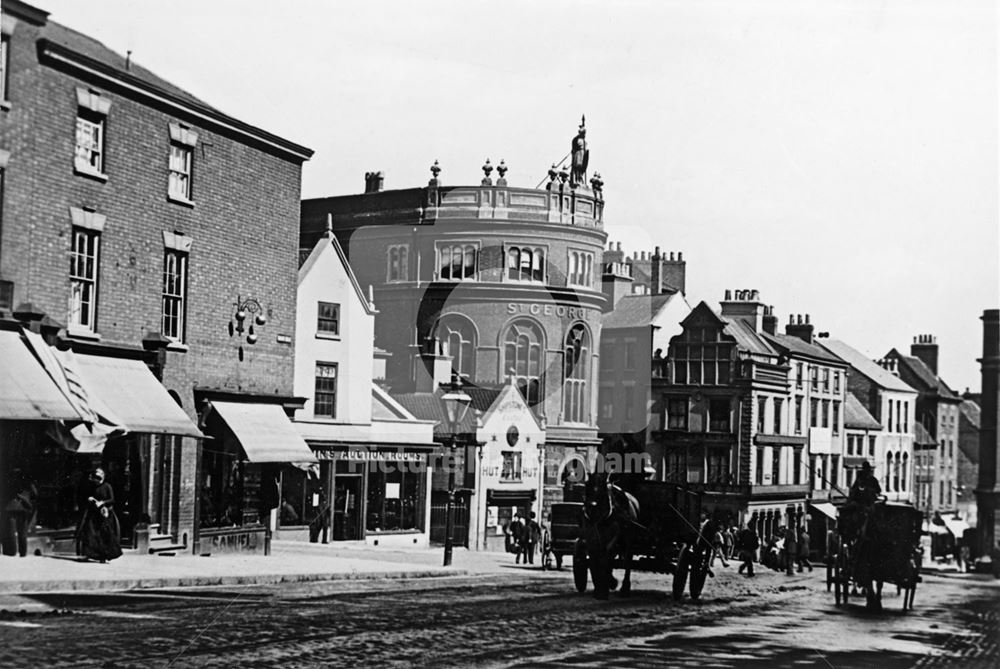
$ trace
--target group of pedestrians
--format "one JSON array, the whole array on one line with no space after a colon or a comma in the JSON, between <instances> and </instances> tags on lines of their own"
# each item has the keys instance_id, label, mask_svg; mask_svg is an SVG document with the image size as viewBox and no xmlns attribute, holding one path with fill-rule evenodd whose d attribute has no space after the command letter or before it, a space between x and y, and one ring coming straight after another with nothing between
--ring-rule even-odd
<instances>
[{"instance_id":1,"label":"group of pedestrians","mask_svg":"<svg viewBox=\"0 0 1000 669\"><path fill-rule=\"evenodd\" d=\"M737 572L753 578L755 562L790 575L797 572L812 571L813 567L809 560L810 547L810 539L808 531L804 526L792 529L782 527L773 535L769 536L763 544L752 525L745 524L741 527L718 526L707 520L702 526L703 539L711 545L712 555L709 565L713 567L717 558L724 567L728 567L728 560L736 559L741 563Z\"/></svg>"},{"instance_id":2,"label":"group of pedestrians","mask_svg":"<svg viewBox=\"0 0 1000 669\"><path fill-rule=\"evenodd\" d=\"M507 527L507 551L515 553L515 564L520 564L523 557L524 564L534 564L535 552L542 540L542 529L536 518L535 511L530 511L527 518L523 518L520 513L516 513Z\"/></svg>"},{"instance_id":3,"label":"group of pedestrians","mask_svg":"<svg viewBox=\"0 0 1000 669\"><path fill-rule=\"evenodd\" d=\"M120 526L114 510L114 490L106 481L103 468L96 468L89 476L89 493L85 500L81 500L83 511L76 529L75 537L77 554L85 559L104 563L122 556L120 541ZM27 557L28 539L37 511L38 490L32 481L20 471L15 471L11 481L11 494L2 508L3 523L0 527L0 548L4 555Z\"/></svg>"}]
</instances>

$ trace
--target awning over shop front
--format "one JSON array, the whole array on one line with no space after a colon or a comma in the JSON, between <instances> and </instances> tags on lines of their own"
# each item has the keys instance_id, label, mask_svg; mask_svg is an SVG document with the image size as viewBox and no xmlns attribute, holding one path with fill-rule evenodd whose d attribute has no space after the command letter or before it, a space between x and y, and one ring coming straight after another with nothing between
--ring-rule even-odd
<instances>
[{"instance_id":1,"label":"awning over shop front","mask_svg":"<svg viewBox=\"0 0 1000 669\"><path fill-rule=\"evenodd\" d=\"M130 432L162 434L197 437L204 437L201 432L142 361L79 354L72 357L86 391L91 406L100 417L110 424L121 427Z\"/></svg>"},{"instance_id":2,"label":"awning over shop front","mask_svg":"<svg viewBox=\"0 0 1000 669\"><path fill-rule=\"evenodd\" d=\"M809 504L811 508L821 513L831 519L836 520L838 515L836 507L832 504L825 502L810 502Z\"/></svg>"},{"instance_id":3,"label":"awning over shop front","mask_svg":"<svg viewBox=\"0 0 1000 669\"><path fill-rule=\"evenodd\" d=\"M84 418L75 409L24 343L19 331L0 331L0 419L11 420L61 420L80 421Z\"/></svg>"},{"instance_id":4,"label":"awning over shop front","mask_svg":"<svg viewBox=\"0 0 1000 669\"><path fill-rule=\"evenodd\" d=\"M943 521L946 528L954 537L961 539L966 529L969 529L969 525L962 519L952 517L942 516L941 520Z\"/></svg>"},{"instance_id":5,"label":"awning over shop front","mask_svg":"<svg viewBox=\"0 0 1000 669\"><path fill-rule=\"evenodd\" d=\"M297 432L281 406L276 404L256 403L239 403L219 401L212 401L212 407L221 417L239 441L249 461L256 463L316 463L317 459L304 440Z\"/></svg>"},{"instance_id":6,"label":"awning over shop front","mask_svg":"<svg viewBox=\"0 0 1000 669\"><path fill-rule=\"evenodd\" d=\"M948 530L944 526L934 523L929 523L924 521L922 528L922 532L929 534L935 535L942 534L947 534Z\"/></svg>"}]
</instances>

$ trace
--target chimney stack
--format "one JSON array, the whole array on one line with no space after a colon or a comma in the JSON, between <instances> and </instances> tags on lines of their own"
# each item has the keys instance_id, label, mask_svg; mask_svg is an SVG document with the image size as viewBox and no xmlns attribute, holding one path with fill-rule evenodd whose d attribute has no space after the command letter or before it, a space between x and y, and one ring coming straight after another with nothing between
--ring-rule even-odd
<instances>
[{"instance_id":1,"label":"chimney stack","mask_svg":"<svg viewBox=\"0 0 1000 669\"><path fill-rule=\"evenodd\" d=\"M737 289L732 291L725 291L725 298L721 303L722 313L724 317L745 321L755 332L761 332L763 325L762 321L765 307L759 300L759 292L755 290Z\"/></svg>"},{"instance_id":2,"label":"chimney stack","mask_svg":"<svg viewBox=\"0 0 1000 669\"><path fill-rule=\"evenodd\" d=\"M814 327L810 322L810 317L807 313L804 317L800 314L793 319L790 315L790 322L786 325L785 332L786 335L796 337L810 344L813 342L814 332Z\"/></svg>"},{"instance_id":3,"label":"chimney stack","mask_svg":"<svg viewBox=\"0 0 1000 669\"><path fill-rule=\"evenodd\" d=\"M365 172L365 194L380 192L383 190L384 174L381 170L376 172Z\"/></svg>"},{"instance_id":4,"label":"chimney stack","mask_svg":"<svg viewBox=\"0 0 1000 669\"><path fill-rule=\"evenodd\" d=\"M928 334L915 336L911 349L911 355L922 360L936 377L938 374L938 346L935 336Z\"/></svg>"},{"instance_id":5,"label":"chimney stack","mask_svg":"<svg viewBox=\"0 0 1000 669\"><path fill-rule=\"evenodd\" d=\"M764 313L762 320L762 327L764 332L773 335L777 333L778 320L774 313L774 306L765 306Z\"/></svg>"}]
</instances>

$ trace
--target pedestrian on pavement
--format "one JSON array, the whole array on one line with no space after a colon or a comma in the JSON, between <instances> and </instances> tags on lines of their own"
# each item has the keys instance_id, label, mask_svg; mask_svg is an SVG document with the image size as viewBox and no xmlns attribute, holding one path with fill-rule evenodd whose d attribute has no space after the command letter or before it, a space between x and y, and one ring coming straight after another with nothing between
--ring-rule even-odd
<instances>
[{"instance_id":1,"label":"pedestrian on pavement","mask_svg":"<svg viewBox=\"0 0 1000 669\"><path fill-rule=\"evenodd\" d=\"M794 574L794 565L798 556L798 552L796 532L795 527L790 527L785 531L784 540L785 571L788 576Z\"/></svg>"},{"instance_id":2,"label":"pedestrian on pavement","mask_svg":"<svg viewBox=\"0 0 1000 669\"><path fill-rule=\"evenodd\" d=\"M535 519L536 515L534 511L529 513L529 519L525 524L523 532L525 560L527 564L534 564L534 554L537 547L541 540L541 528L539 524Z\"/></svg>"},{"instance_id":3,"label":"pedestrian on pavement","mask_svg":"<svg viewBox=\"0 0 1000 669\"><path fill-rule=\"evenodd\" d=\"M716 527L711 537L712 549L712 556L710 560L710 567L713 567L716 557L718 557L725 568L729 566L724 553L724 540L722 530Z\"/></svg>"},{"instance_id":4,"label":"pedestrian on pavement","mask_svg":"<svg viewBox=\"0 0 1000 669\"><path fill-rule=\"evenodd\" d=\"M510 548L509 550L515 554L515 564L520 563L523 547L522 543L524 526L521 520L520 514L515 514L507 529L507 537Z\"/></svg>"},{"instance_id":5,"label":"pedestrian on pavement","mask_svg":"<svg viewBox=\"0 0 1000 669\"><path fill-rule=\"evenodd\" d=\"M35 501L37 497L37 490L34 485L23 476L19 470L14 471L14 486L15 494L7 503L4 508L4 527L2 527L2 551L4 555L25 557L27 553L27 536L35 510Z\"/></svg>"},{"instance_id":6,"label":"pedestrian on pavement","mask_svg":"<svg viewBox=\"0 0 1000 669\"><path fill-rule=\"evenodd\" d=\"M93 489L86 501L85 511L76 532L77 554L86 558L104 563L122 556L120 544L120 526L114 511L114 495L112 487L105 480L105 471L98 467L91 475L90 479Z\"/></svg>"},{"instance_id":7,"label":"pedestrian on pavement","mask_svg":"<svg viewBox=\"0 0 1000 669\"><path fill-rule=\"evenodd\" d=\"M745 568L748 577L754 577L754 566L753 562L755 553L760 544L759 539L753 527L744 524L743 528L739 531L734 542L741 564L737 572L743 574Z\"/></svg>"},{"instance_id":8,"label":"pedestrian on pavement","mask_svg":"<svg viewBox=\"0 0 1000 669\"><path fill-rule=\"evenodd\" d=\"M734 533L728 525L724 529L722 534L723 550L724 558L731 559L733 555L734 541Z\"/></svg>"},{"instance_id":9,"label":"pedestrian on pavement","mask_svg":"<svg viewBox=\"0 0 1000 669\"><path fill-rule=\"evenodd\" d=\"M810 538L806 528L804 526L799 530L798 543L797 572L802 573L803 567L808 568L809 572L813 572L813 568L809 561L810 547Z\"/></svg>"}]
</instances>

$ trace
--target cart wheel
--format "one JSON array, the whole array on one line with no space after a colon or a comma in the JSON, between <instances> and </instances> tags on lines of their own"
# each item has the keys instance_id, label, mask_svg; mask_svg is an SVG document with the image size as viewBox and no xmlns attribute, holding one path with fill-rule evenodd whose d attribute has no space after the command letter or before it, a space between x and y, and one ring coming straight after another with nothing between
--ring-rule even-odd
<instances>
[{"instance_id":1,"label":"cart wheel","mask_svg":"<svg viewBox=\"0 0 1000 669\"><path fill-rule=\"evenodd\" d=\"M691 599L696 601L699 599L705 584L709 571L707 558L700 556L696 559L696 563L692 569L690 575L690 593Z\"/></svg>"},{"instance_id":2,"label":"cart wheel","mask_svg":"<svg viewBox=\"0 0 1000 669\"><path fill-rule=\"evenodd\" d=\"M684 547L678 559L678 563L675 570L672 586L672 592L675 600L681 600L685 588L689 570L688 557L688 550Z\"/></svg>"},{"instance_id":3,"label":"cart wheel","mask_svg":"<svg viewBox=\"0 0 1000 669\"><path fill-rule=\"evenodd\" d=\"M580 594L586 591L588 579L588 561L585 544L579 539L575 545L573 560L573 572L575 587Z\"/></svg>"},{"instance_id":4,"label":"cart wheel","mask_svg":"<svg viewBox=\"0 0 1000 669\"><path fill-rule=\"evenodd\" d=\"M563 558L562 554L557 553L555 556L556 569L561 571L562 567Z\"/></svg>"}]
</instances>

